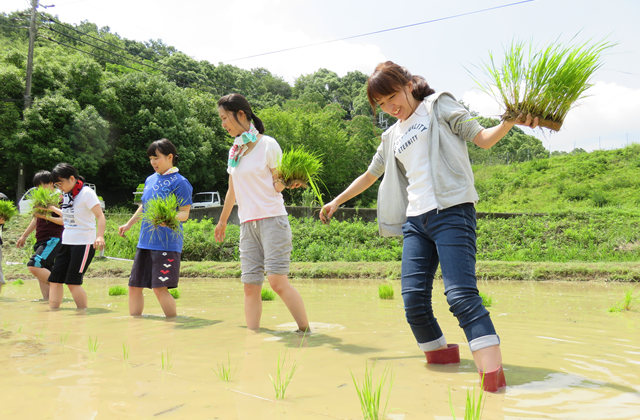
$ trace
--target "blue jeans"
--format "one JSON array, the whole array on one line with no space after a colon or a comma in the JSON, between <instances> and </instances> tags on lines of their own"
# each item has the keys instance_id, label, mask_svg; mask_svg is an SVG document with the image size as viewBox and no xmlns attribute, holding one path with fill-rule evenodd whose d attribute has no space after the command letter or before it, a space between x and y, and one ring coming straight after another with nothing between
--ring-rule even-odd
<instances>
[{"instance_id":1,"label":"blue jeans","mask_svg":"<svg viewBox=\"0 0 640 420\"><path fill-rule=\"evenodd\" d=\"M435 350L447 343L433 313L432 304L433 279L440 263L445 289L445 295L451 311L458 320L459 326L463 329L472 352L501 343L488 313L484 307L478 292L475 272L476 252L476 218L474 204L466 203L439 211L433 210L419 216L409 217L403 227L404 239L402 261L402 292L407 320L420 348L424 351Z\"/></svg>"}]
</instances>

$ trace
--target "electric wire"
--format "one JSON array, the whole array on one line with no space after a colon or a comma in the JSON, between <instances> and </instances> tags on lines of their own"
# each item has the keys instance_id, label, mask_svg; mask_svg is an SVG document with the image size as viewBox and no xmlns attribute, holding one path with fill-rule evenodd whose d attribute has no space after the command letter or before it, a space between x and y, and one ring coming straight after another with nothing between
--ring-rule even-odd
<instances>
[{"instance_id":1,"label":"electric wire","mask_svg":"<svg viewBox=\"0 0 640 420\"><path fill-rule=\"evenodd\" d=\"M518 2L469 12L459 14L417 23L391 28L346 37L342 38L325 41L294 47L258 54L222 61L223 63L227 63L268 55L295 50L332 43L357 38L377 34L403 29L407 28L456 18L476 14L522 4L532 2L537 0L523 0Z\"/></svg>"},{"instance_id":2,"label":"electric wire","mask_svg":"<svg viewBox=\"0 0 640 420\"><path fill-rule=\"evenodd\" d=\"M80 31L73 27L46 16L48 21L61 25L78 33L89 37L126 52L129 54L154 63L174 69L174 70L183 72L188 70L178 68L162 62L155 60L146 59L139 54L134 53L125 48L116 45L84 32ZM210 80L216 84L222 86L237 92L246 93L246 91L235 86L230 85L214 80ZM176 77L180 77L193 83L198 83L215 88L212 86L189 77L168 72L165 73L170 74ZM138 63L150 67L158 71L164 71L162 70L143 63ZM49 27L50 29L63 35L78 40L73 38L68 35L64 34ZM86 44L101 49L101 48L92 44ZM102 49L105 51L117 55L116 53ZM135 61L128 57L126 58L135 62ZM79 41L85 43L84 41Z\"/></svg>"}]
</instances>

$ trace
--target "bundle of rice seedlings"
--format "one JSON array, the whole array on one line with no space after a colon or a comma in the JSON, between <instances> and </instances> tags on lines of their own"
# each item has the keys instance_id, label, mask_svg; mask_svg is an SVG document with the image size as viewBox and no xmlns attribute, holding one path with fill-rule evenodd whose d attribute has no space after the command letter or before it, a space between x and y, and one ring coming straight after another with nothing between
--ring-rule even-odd
<instances>
[{"instance_id":1,"label":"bundle of rice seedlings","mask_svg":"<svg viewBox=\"0 0 640 420\"><path fill-rule=\"evenodd\" d=\"M501 65L497 64L491 52L489 62L483 62L479 67L489 79L485 82L476 81L482 91L493 97L506 110L501 117L503 121L516 121L520 115L531 115L539 118L539 126L559 131L567 114L577 101L586 97L583 93L593 85L589 82L593 75L602 65L602 55L616 44L604 40L594 43L590 40L581 44L570 46L556 41L539 51L535 51L531 45L527 48L524 42L514 41L505 48L505 57Z\"/></svg>"},{"instance_id":2,"label":"bundle of rice seedlings","mask_svg":"<svg viewBox=\"0 0 640 420\"><path fill-rule=\"evenodd\" d=\"M60 192L50 190L41 186L32 191L30 195L32 206L32 212L34 216L38 214L43 215L50 214L50 211L41 209L47 209L51 206L60 207Z\"/></svg>"},{"instance_id":3,"label":"bundle of rice seedlings","mask_svg":"<svg viewBox=\"0 0 640 420\"><path fill-rule=\"evenodd\" d=\"M114 296L127 295L128 291L126 287L121 285L114 285L116 286L111 286L109 289L109 296Z\"/></svg>"},{"instance_id":4,"label":"bundle of rice seedlings","mask_svg":"<svg viewBox=\"0 0 640 420\"><path fill-rule=\"evenodd\" d=\"M9 221L12 217L18 214L18 212L15 206L12 202L5 200L0 200L0 218L4 219L5 221Z\"/></svg>"},{"instance_id":5,"label":"bundle of rice seedlings","mask_svg":"<svg viewBox=\"0 0 640 420\"><path fill-rule=\"evenodd\" d=\"M302 148L294 149L284 152L278 164L278 168L279 178L285 181L285 185L289 186L295 183L301 183L304 189L308 187L309 180L316 180L322 169L322 163L318 154L312 152L308 152Z\"/></svg>"},{"instance_id":6,"label":"bundle of rice seedlings","mask_svg":"<svg viewBox=\"0 0 640 420\"><path fill-rule=\"evenodd\" d=\"M158 197L150 200L145 203L142 217L143 221L146 221L152 229L157 230L161 225L169 228L175 232L178 232L180 228L180 223L176 218L181 204L174 194L171 194L165 197Z\"/></svg>"}]
</instances>

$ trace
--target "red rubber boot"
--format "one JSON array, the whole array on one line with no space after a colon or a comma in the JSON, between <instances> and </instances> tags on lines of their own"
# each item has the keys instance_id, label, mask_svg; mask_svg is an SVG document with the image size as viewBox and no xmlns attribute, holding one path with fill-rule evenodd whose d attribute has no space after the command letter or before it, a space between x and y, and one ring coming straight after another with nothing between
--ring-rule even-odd
<instances>
[{"instance_id":1,"label":"red rubber boot","mask_svg":"<svg viewBox=\"0 0 640 420\"><path fill-rule=\"evenodd\" d=\"M426 357L428 364L449 364L460 363L460 357L459 346L456 344L448 344L447 349L443 349L434 351L425 352Z\"/></svg>"},{"instance_id":2,"label":"red rubber boot","mask_svg":"<svg viewBox=\"0 0 640 420\"><path fill-rule=\"evenodd\" d=\"M484 373L484 380L483 377L483 371L478 370L480 377L480 381L484 391L489 392L496 393L502 388L506 387L506 381L502 365L497 368L493 371Z\"/></svg>"}]
</instances>

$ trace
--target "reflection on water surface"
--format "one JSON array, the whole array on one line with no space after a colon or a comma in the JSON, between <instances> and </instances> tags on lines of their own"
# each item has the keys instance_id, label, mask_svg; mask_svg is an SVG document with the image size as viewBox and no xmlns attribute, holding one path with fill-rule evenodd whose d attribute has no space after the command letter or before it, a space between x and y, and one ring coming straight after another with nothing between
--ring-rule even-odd
<instances>
[{"instance_id":1,"label":"reflection on water surface","mask_svg":"<svg viewBox=\"0 0 640 420\"><path fill-rule=\"evenodd\" d=\"M364 374L365 361L377 360L376 373L389 363L396 375L388 407L394 407L388 419L450 419L449 389L457 417L461 419L467 389L477 384L477 376L468 347L462 346L461 365L427 367L406 323L400 297L390 301L378 300L376 281L293 281L304 298L314 331L308 338L292 332L296 328L281 300L263 303L262 330L257 334L245 330L242 287L238 280L182 280L177 320L165 320L152 292L146 292L145 317L129 317L126 296L108 296L108 287L116 283L115 279L86 281L90 308L85 311L74 310L72 302L65 302L61 311L49 311L46 302L33 301L39 293L35 280L20 287L5 286L0 297L0 419L107 419L111 418L222 419L362 419L350 369L359 382ZM502 341L508 387L506 393L487 396L484 419L640 419L640 311L614 315L605 310L621 299L628 286L616 284L494 282L482 284L482 290L492 295L494 303L490 310ZM276 400L269 374L275 377L278 357L286 353L285 370L296 360L299 366L283 400ZM449 342L464 343L463 333L449 313L439 284L435 309ZM212 370L229 359L235 374L231 382L221 382ZM97 351L91 351L89 342L97 343Z\"/></svg>"}]
</instances>

